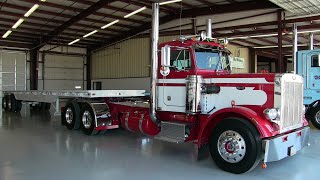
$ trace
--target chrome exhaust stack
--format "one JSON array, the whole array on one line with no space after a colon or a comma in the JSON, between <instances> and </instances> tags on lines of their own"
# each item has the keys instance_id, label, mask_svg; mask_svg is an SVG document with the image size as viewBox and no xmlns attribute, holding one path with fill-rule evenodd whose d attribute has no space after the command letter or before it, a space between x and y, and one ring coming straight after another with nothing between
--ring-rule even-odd
<instances>
[{"instance_id":1,"label":"chrome exhaust stack","mask_svg":"<svg viewBox=\"0 0 320 180\"><path fill-rule=\"evenodd\" d=\"M153 3L152 6L152 12L153 10L152 17L152 24L151 43L151 90L150 109L150 117L152 121L158 125L160 124L160 122L157 118L156 115L157 99L156 94L157 96L157 91L156 87L158 78L158 52L159 32L159 3Z\"/></svg>"},{"instance_id":2,"label":"chrome exhaust stack","mask_svg":"<svg viewBox=\"0 0 320 180\"><path fill-rule=\"evenodd\" d=\"M293 57L292 55L293 59L294 73L295 75L297 70L295 69L297 68L296 65L297 58L298 44L298 37L297 26L294 22L293 26L292 31L293 29L293 34L292 32L293 38L292 36L293 42Z\"/></svg>"},{"instance_id":3,"label":"chrome exhaust stack","mask_svg":"<svg viewBox=\"0 0 320 180\"><path fill-rule=\"evenodd\" d=\"M313 50L314 48L314 33L311 32L309 35L309 50Z\"/></svg>"},{"instance_id":4,"label":"chrome exhaust stack","mask_svg":"<svg viewBox=\"0 0 320 180\"><path fill-rule=\"evenodd\" d=\"M207 39L212 39L212 23L211 19L207 19Z\"/></svg>"}]
</instances>

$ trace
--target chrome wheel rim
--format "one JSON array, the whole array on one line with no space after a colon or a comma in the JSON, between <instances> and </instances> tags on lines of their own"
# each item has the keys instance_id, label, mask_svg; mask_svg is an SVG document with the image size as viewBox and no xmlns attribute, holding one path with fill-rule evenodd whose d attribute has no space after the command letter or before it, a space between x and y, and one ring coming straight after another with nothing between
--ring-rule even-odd
<instances>
[{"instance_id":1,"label":"chrome wheel rim","mask_svg":"<svg viewBox=\"0 0 320 180\"><path fill-rule=\"evenodd\" d=\"M73 116L73 112L71 108L67 108L65 115L66 122L69 124L71 124L73 121L74 117Z\"/></svg>"},{"instance_id":2,"label":"chrome wheel rim","mask_svg":"<svg viewBox=\"0 0 320 180\"><path fill-rule=\"evenodd\" d=\"M318 111L315 116L315 121L316 119L317 123L320 123L320 111Z\"/></svg>"},{"instance_id":3,"label":"chrome wheel rim","mask_svg":"<svg viewBox=\"0 0 320 180\"><path fill-rule=\"evenodd\" d=\"M7 103L6 100L3 100L3 108L6 108L7 107Z\"/></svg>"},{"instance_id":4,"label":"chrome wheel rim","mask_svg":"<svg viewBox=\"0 0 320 180\"><path fill-rule=\"evenodd\" d=\"M11 110L11 106L12 106L10 99L7 104L9 110L10 108Z\"/></svg>"},{"instance_id":5,"label":"chrome wheel rim","mask_svg":"<svg viewBox=\"0 0 320 180\"><path fill-rule=\"evenodd\" d=\"M84 128L89 129L91 126L92 122L92 118L90 113L87 109L86 112L85 110L82 116L82 121Z\"/></svg>"},{"instance_id":6,"label":"chrome wheel rim","mask_svg":"<svg viewBox=\"0 0 320 180\"><path fill-rule=\"evenodd\" d=\"M223 132L220 136L217 143L218 151L221 157L226 161L230 163L237 163L241 161L244 157L246 152L246 145L243 137L237 132L230 130Z\"/></svg>"}]
</instances>

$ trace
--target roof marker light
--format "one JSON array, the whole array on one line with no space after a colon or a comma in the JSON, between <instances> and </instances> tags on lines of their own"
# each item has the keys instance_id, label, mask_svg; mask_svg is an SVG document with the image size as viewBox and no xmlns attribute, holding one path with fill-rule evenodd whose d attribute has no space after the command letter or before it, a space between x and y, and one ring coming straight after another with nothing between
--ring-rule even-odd
<instances>
[{"instance_id":1,"label":"roof marker light","mask_svg":"<svg viewBox=\"0 0 320 180\"><path fill-rule=\"evenodd\" d=\"M29 17L39 6L40 5L36 4L34 6L27 11L24 15L24 17Z\"/></svg>"},{"instance_id":2,"label":"roof marker light","mask_svg":"<svg viewBox=\"0 0 320 180\"><path fill-rule=\"evenodd\" d=\"M128 14L124 16L124 18L128 18L146 9L146 6L145 6L141 8Z\"/></svg>"},{"instance_id":3,"label":"roof marker light","mask_svg":"<svg viewBox=\"0 0 320 180\"><path fill-rule=\"evenodd\" d=\"M24 20L25 19L21 18L11 27L14 29L19 28L17 27L21 25L21 24Z\"/></svg>"},{"instance_id":4,"label":"roof marker light","mask_svg":"<svg viewBox=\"0 0 320 180\"><path fill-rule=\"evenodd\" d=\"M83 38L89 37L90 36L98 32L98 30L95 30L83 36Z\"/></svg>"},{"instance_id":5,"label":"roof marker light","mask_svg":"<svg viewBox=\"0 0 320 180\"><path fill-rule=\"evenodd\" d=\"M113 25L119 22L118 18L117 20L114 21L100 28L103 29L104 29Z\"/></svg>"},{"instance_id":6,"label":"roof marker light","mask_svg":"<svg viewBox=\"0 0 320 180\"><path fill-rule=\"evenodd\" d=\"M69 45L71 45L81 40L79 39L77 39L73 41L68 44Z\"/></svg>"},{"instance_id":7,"label":"roof marker light","mask_svg":"<svg viewBox=\"0 0 320 180\"><path fill-rule=\"evenodd\" d=\"M170 0L172 1L167 1L159 3L159 5L163 5L172 3L181 2L183 1L181 0Z\"/></svg>"},{"instance_id":8,"label":"roof marker light","mask_svg":"<svg viewBox=\"0 0 320 180\"><path fill-rule=\"evenodd\" d=\"M7 38L12 32L13 31L9 30L1 37L3 38Z\"/></svg>"}]
</instances>

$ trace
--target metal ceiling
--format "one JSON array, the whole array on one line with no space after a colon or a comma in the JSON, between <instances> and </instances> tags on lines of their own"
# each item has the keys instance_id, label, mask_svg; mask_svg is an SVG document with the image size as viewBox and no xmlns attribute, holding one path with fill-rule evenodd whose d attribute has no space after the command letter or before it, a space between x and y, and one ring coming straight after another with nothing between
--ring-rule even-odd
<instances>
[{"instance_id":1,"label":"metal ceiling","mask_svg":"<svg viewBox=\"0 0 320 180\"><path fill-rule=\"evenodd\" d=\"M8 43L20 45L24 47L32 48L39 47L46 43L65 45L76 39L80 38L81 40L73 45L78 46L96 48L127 38L150 29L151 15L151 1L147 0L47 0L43 2L39 0L0 0L0 34L4 34L9 30L14 31L6 38L0 39L1 46L5 46ZM185 17L195 17L200 15L204 15L248 10L275 7L274 5L265 0L259 0L259 2L252 0L184 0L180 3L168 4L161 7L161 13L160 15L162 23L168 22L172 20L180 18L180 12ZM12 25L28 11L35 3L41 5L31 16L24 18L24 22L16 29L12 29ZM129 18L124 18L125 15L144 6L148 9ZM121 21L106 29L102 30L99 28L117 19ZM89 33L95 30L100 31L86 38L81 37Z\"/></svg>"},{"instance_id":2,"label":"metal ceiling","mask_svg":"<svg viewBox=\"0 0 320 180\"><path fill-rule=\"evenodd\" d=\"M66 45L76 39L81 39L72 46L86 47L92 50L101 48L132 37L138 35L141 37L148 36L148 31L151 27L151 5L152 1L146 0L47 0L44 3L39 0L0 0L0 35L11 29L13 32L6 38L0 38L0 46L12 46L32 49L40 47L45 44ZM245 20L254 17L262 17L269 14L276 13L279 7L267 0L183 0L182 2L161 6L161 24L175 20L181 17L186 19L183 24L173 24L161 29L161 35L178 35L181 31L185 34L194 34L195 30L201 31L205 29L204 23L194 27L192 20L196 16L230 13L253 10L266 9L264 13L238 17L234 19L228 19L227 15L224 20L217 22L213 24L222 24L238 20ZM278 32L278 21L268 21L268 22L249 24L234 26L222 26L213 30L216 37L231 37L273 34ZM277 49L273 47L278 45L276 36L260 37L255 37L235 39L230 41L235 45L250 47L270 46L270 48L263 49L263 52L269 51L272 54L276 54ZM314 17L301 18L286 20L281 20L286 30L290 31L291 23L299 21L301 30L311 30L320 29L318 22L320 20L320 16L312 16ZM27 12L35 3L41 5L31 16L27 17L21 25L16 29L12 29L13 24ZM129 18L124 18L124 16L146 5L147 9ZM289 45L292 41L289 35L283 36L283 45ZM115 20L118 18L119 22L107 28L102 30L101 27ZM300 43L304 44L307 40L307 35L301 34L299 38ZM95 30L100 30L85 39L83 36ZM318 35L316 35L315 43L320 43ZM284 2L292 2L294 1L285 0Z\"/></svg>"},{"instance_id":3,"label":"metal ceiling","mask_svg":"<svg viewBox=\"0 0 320 180\"><path fill-rule=\"evenodd\" d=\"M289 12L293 15L304 15L315 14L319 14L320 12L320 0L269 0L272 2L285 10Z\"/></svg>"}]
</instances>

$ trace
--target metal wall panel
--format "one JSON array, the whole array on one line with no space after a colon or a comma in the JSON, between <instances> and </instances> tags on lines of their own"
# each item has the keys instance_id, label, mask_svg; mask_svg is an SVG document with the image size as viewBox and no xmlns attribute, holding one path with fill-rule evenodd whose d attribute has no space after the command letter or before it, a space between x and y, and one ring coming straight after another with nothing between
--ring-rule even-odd
<instances>
[{"instance_id":1,"label":"metal wall panel","mask_svg":"<svg viewBox=\"0 0 320 180\"><path fill-rule=\"evenodd\" d=\"M120 43L108 48L95 52L92 56L92 80L103 79L131 78L144 77L149 77L150 60L150 38L138 38L136 39L131 39ZM240 48L232 45L228 45L228 47L235 56L239 55L240 57L245 59L245 68L241 69L233 69L234 73L245 73L249 72L249 52L247 48ZM160 43L174 40L178 38L178 36L167 36L165 37L160 37L159 41Z\"/></svg>"},{"instance_id":2,"label":"metal wall panel","mask_svg":"<svg viewBox=\"0 0 320 180\"><path fill-rule=\"evenodd\" d=\"M48 54L44 54L44 61L42 64L43 68L38 68L43 70L38 72L40 73L38 77L43 78L43 83L39 84L39 87L41 84L43 90L66 90L85 89L84 72L84 62L85 56L75 55Z\"/></svg>"},{"instance_id":3,"label":"metal wall panel","mask_svg":"<svg viewBox=\"0 0 320 180\"><path fill-rule=\"evenodd\" d=\"M122 78L149 77L150 59L150 38L139 38L128 40L107 48L94 53L92 56L92 79L99 79ZM176 39L176 37L169 36L171 37L162 37L158 40L161 42Z\"/></svg>"},{"instance_id":4,"label":"metal wall panel","mask_svg":"<svg viewBox=\"0 0 320 180\"><path fill-rule=\"evenodd\" d=\"M26 80L27 76L26 71L26 52L20 51L0 51L0 56L1 70L0 75L1 73L1 82L2 80L1 86L1 90L26 90Z\"/></svg>"}]
</instances>

